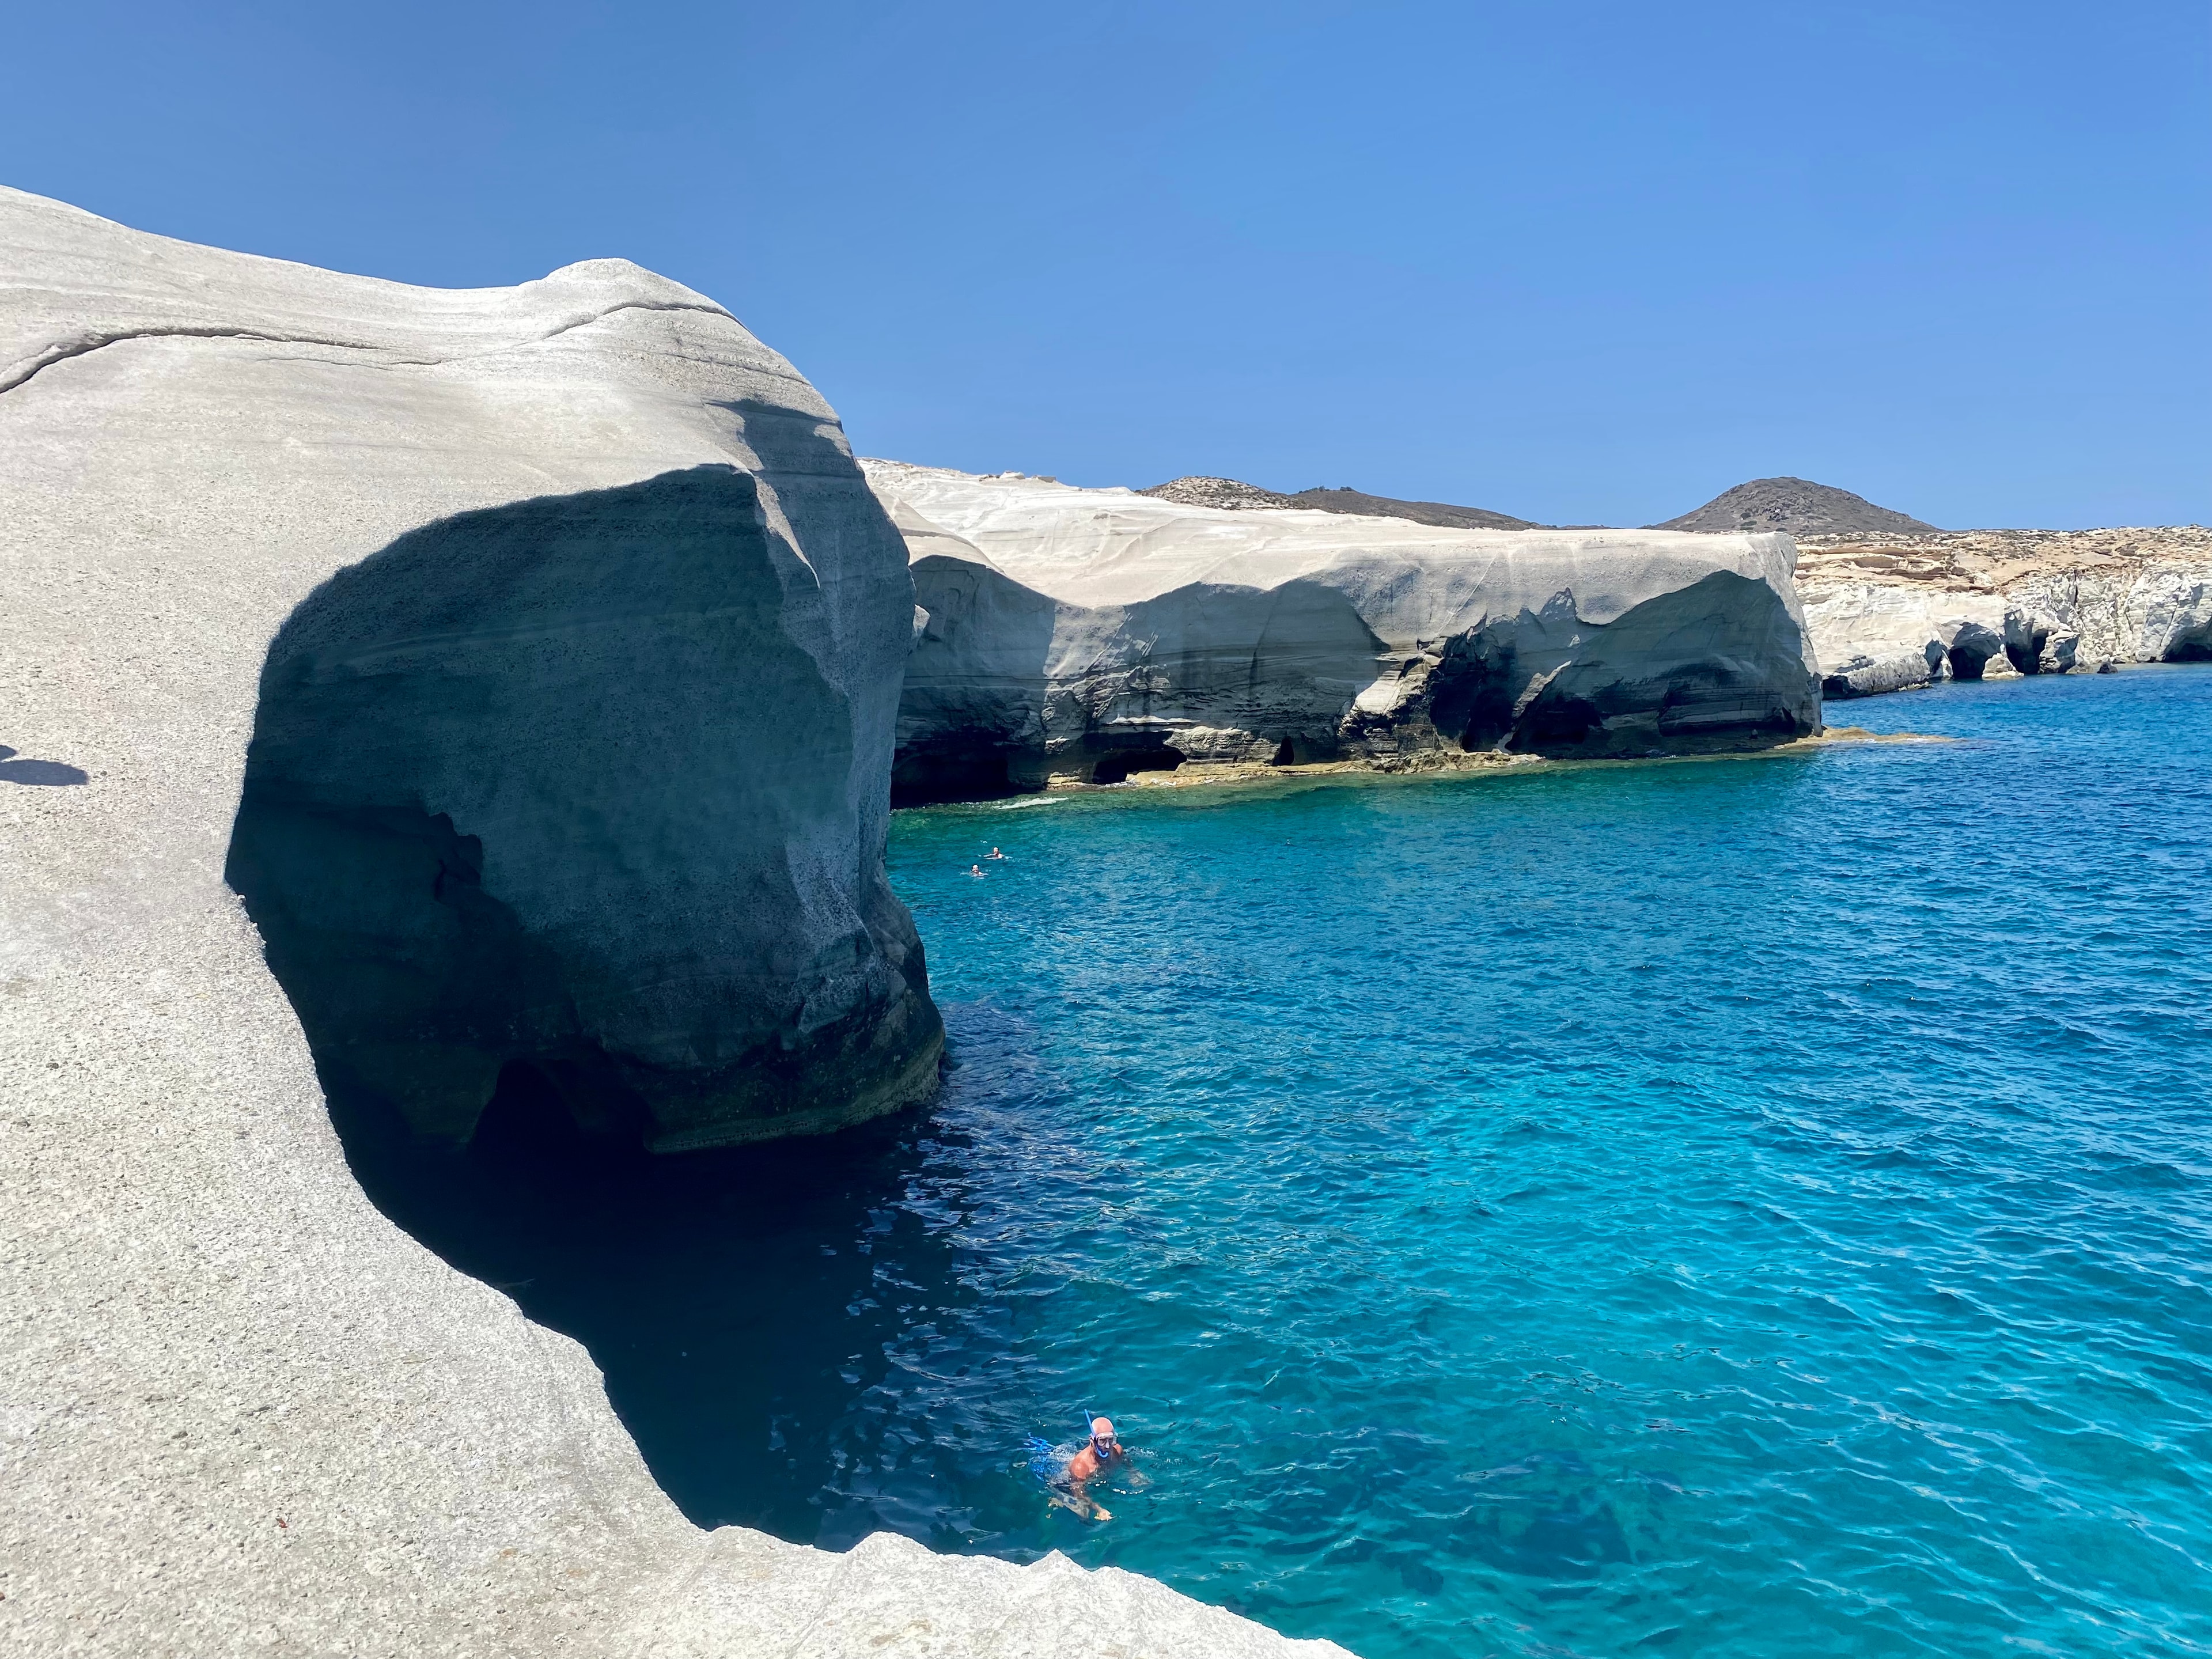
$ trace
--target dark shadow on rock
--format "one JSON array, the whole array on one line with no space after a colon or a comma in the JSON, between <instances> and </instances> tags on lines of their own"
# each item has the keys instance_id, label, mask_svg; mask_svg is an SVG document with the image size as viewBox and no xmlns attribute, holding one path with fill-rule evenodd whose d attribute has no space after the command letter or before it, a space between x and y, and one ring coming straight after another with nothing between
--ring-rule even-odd
<instances>
[{"instance_id":1,"label":"dark shadow on rock","mask_svg":"<svg viewBox=\"0 0 2212 1659\"><path fill-rule=\"evenodd\" d=\"M225 877L245 901L332 1095L380 1097L425 1141L465 1146L507 1066L527 1061L583 1133L664 1151L834 1128L913 1101L933 1088L941 1033L911 921L885 885L848 792L857 755L854 709L817 660L837 651L833 607L769 518L750 473L709 465L616 489L526 501L426 525L331 578L301 604L270 644ZM824 515L816 534L834 538L831 459L859 476L840 451L793 482L786 514ZM781 455L821 427L795 416L757 440Z\"/></svg>"},{"instance_id":2,"label":"dark shadow on rock","mask_svg":"<svg viewBox=\"0 0 2212 1659\"><path fill-rule=\"evenodd\" d=\"M73 765L48 760L16 758L18 750L0 744L0 781L25 786L43 787L82 785L88 782L88 774Z\"/></svg>"},{"instance_id":3,"label":"dark shadow on rock","mask_svg":"<svg viewBox=\"0 0 2212 1659\"><path fill-rule=\"evenodd\" d=\"M914 562L915 604L927 614L908 665L901 699L891 797L895 807L1000 798L1041 786L1022 775L1024 762L1042 755L1050 658L1061 608L1054 600L993 569L958 558L934 554Z\"/></svg>"},{"instance_id":4,"label":"dark shadow on rock","mask_svg":"<svg viewBox=\"0 0 2212 1659\"><path fill-rule=\"evenodd\" d=\"M836 1516L854 1404L884 1377L904 1332L964 1298L950 1241L902 1200L937 1133L926 1116L909 1114L821 1137L663 1158L596 1143L579 1133L559 1094L529 1061L505 1067L473 1146L465 1154L424 1147L407 1138L380 1102L333 1096L331 1109L356 1178L385 1214L453 1265L509 1294L531 1319L580 1341L605 1376L610 1400L661 1487L695 1524L755 1526L795 1542L851 1541L881 1519Z\"/></svg>"},{"instance_id":5,"label":"dark shadow on rock","mask_svg":"<svg viewBox=\"0 0 2212 1659\"><path fill-rule=\"evenodd\" d=\"M2179 635L2170 642L2163 655L2163 661L2174 664L2212 662L2212 624L2207 624L2191 632Z\"/></svg>"},{"instance_id":6,"label":"dark shadow on rock","mask_svg":"<svg viewBox=\"0 0 2212 1659\"><path fill-rule=\"evenodd\" d=\"M373 1203L448 1263L511 1294L530 1317L584 1344L658 1481L695 1522L746 1523L811 1542L830 1524L840 1413L881 1374L908 1308L876 1290L888 1255L931 1307L957 1298L947 1244L898 1202L934 1131L916 1112L797 1139L659 1155L716 1110L773 1132L834 1127L918 1071L934 1086L941 1030L910 920L871 861L870 820L848 798L865 732L817 658L837 661L840 594L809 579L747 471L705 465L617 489L526 501L426 525L321 585L270 645L227 866L305 1031L346 1158ZM785 469L775 479L786 520L832 549L890 528L818 421L749 409L747 439ZM855 582L890 575L903 622L904 570L865 556ZM888 722L893 682L856 688Z\"/></svg>"},{"instance_id":7,"label":"dark shadow on rock","mask_svg":"<svg viewBox=\"0 0 2212 1659\"><path fill-rule=\"evenodd\" d=\"M1814 732L1820 724L1820 683L1802 665L1802 632L1779 594L1765 582L1718 570L1690 585L1642 602L1592 633L1595 640L1548 678L1537 696L1522 702L1511 747L1526 751L1565 757L1636 752L1662 743L1669 753L1753 749L1783 744ZM1545 671L1550 664L1530 653L1523 640L1521 667Z\"/></svg>"},{"instance_id":8,"label":"dark shadow on rock","mask_svg":"<svg viewBox=\"0 0 2212 1659\"><path fill-rule=\"evenodd\" d=\"M1123 717L1167 714L1206 726L1232 728L1255 733L1279 753L1285 741L1301 761L1334 758L1345 709L1374 677L1382 647L1348 596L1324 583L1300 577L1270 588L1195 582L1128 607L1113 642L1112 660L1133 686L1114 706ZM1144 684L1165 687L1153 702L1133 689Z\"/></svg>"}]
</instances>

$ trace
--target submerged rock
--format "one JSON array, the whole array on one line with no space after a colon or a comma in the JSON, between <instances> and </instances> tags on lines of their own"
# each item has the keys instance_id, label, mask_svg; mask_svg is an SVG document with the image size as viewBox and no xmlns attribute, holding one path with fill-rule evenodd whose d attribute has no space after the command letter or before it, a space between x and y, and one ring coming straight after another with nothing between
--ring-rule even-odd
<instances>
[{"instance_id":1,"label":"submerged rock","mask_svg":"<svg viewBox=\"0 0 2212 1659\"><path fill-rule=\"evenodd\" d=\"M593 1046L673 1133L770 1032L764 1068L709 1109L754 1124L775 1064L847 1065L854 1099L878 1101L935 1038L904 918L880 889L893 714L913 617L902 550L854 471L833 415L795 371L707 299L622 261L596 261L515 289L443 293L143 236L49 200L0 190L0 512L9 567L0 623L0 740L69 778L0 776L0 1423L8 1471L0 1536L11 1652L540 1656L549 1653L1327 1655L1127 1573L947 1558L880 1534L843 1556L687 1521L651 1480L583 1349L441 1261L372 1208L334 1135L317 1066L422 1076L434 1041L481 1079L488 1044L563 1066ZM255 897L284 986L223 873L227 856ZM796 1103L838 1109L811 1070ZM367 1051L396 1040L416 1051L398 1067Z\"/></svg>"},{"instance_id":2,"label":"submerged rock","mask_svg":"<svg viewBox=\"0 0 2212 1659\"><path fill-rule=\"evenodd\" d=\"M1792 548L1786 536L1692 536L1640 531L1504 532L1316 511L1228 511L1118 490L1088 490L868 460L863 465L909 544L921 617L901 708L894 798L905 801L961 798L1041 786L1049 775L1101 782L1188 762L1387 760L1443 749L1591 756L1774 743L1819 729L1820 688L1790 578Z\"/></svg>"}]
</instances>

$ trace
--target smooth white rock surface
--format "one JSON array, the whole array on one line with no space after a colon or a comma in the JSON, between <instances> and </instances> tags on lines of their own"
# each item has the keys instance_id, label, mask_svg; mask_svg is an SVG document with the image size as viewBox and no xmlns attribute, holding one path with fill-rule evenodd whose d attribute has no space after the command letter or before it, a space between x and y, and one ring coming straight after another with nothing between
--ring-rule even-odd
<instances>
[{"instance_id":1,"label":"smooth white rock surface","mask_svg":"<svg viewBox=\"0 0 2212 1659\"><path fill-rule=\"evenodd\" d=\"M812 902L850 910L878 848L898 663L912 635L904 574L866 546L807 541L755 441L770 410L841 448L833 416L794 371L708 300L623 261L592 261L516 289L451 294L351 277L148 237L38 197L0 191L0 1652L209 1655L1325 1655L1131 1575L950 1559L882 1536L842 1557L686 1522L651 1480L583 1352L397 1231L361 1194L331 1129L306 1036L224 872L265 654L285 617L326 578L447 515L725 465L761 480L785 586L774 605L849 698L853 750L829 772L850 811L793 865L822 870Z\"/></svg>"},{"instance_id":2,"label":"smooth white rock surface","mask_svg":"<svg viewBox=\"0 0 2212 1659\"><path fill-rule=\"evenodd\" d=\"M1152 742L1192 759L1376 757L1446 745L1632 752L1681 742L1773 740L1819 729L1818 676L1792 579L1794 547L1787 536L1640 530L1481 532L1314 511L1232 512L1110 490L866 459L863 468L909 542L924 620L900 715L901 781L963 793L985 750L1056 769Z\"/></svg>"}]
</instances>

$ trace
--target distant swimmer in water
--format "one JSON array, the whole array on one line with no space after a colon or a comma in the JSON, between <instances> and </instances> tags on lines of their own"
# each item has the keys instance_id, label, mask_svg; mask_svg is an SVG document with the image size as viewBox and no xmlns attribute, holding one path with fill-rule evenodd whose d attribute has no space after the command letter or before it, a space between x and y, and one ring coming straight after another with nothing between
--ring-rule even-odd
<instances>
[{"instance_id":1,"label":"distant swimmer in water","mask_svg":"<svg viewBox=\"0 0 2212 1659\"><path fill-rule=\"evenodd\" d=\"M981 869L980 865L971 864L969 873L972 877L979 878L983 878L986 873Z\"/></svg>"},{"instance_id":2,"label":"distant swimmer in water","mask_svg":"<svg viewBox=\"0 0 2212 1659\"><path fill-rule=\"evenodd\" d=\"M1004 860L1006 856L995 845L986 857L990 860Z\"/></svg>"},{"instance_id":3,"label":"distant swimmer in water","mask_svg":"<svg viewBox=\"0 0 2212 1659\"><path fill-rule=\"evenodd\" d=\"M1111 1513L1088 1496L1087 1484L1114 1463L1127 1460L1126 1449L1117 1439L1111 1420L1099 1416L1091 1420L1090 1440L1069 1461L1065 1475L1074 1500L1071 1506L1076 1512L1100 1521L1111 1520Z\"/></svg>"}]
</instances>

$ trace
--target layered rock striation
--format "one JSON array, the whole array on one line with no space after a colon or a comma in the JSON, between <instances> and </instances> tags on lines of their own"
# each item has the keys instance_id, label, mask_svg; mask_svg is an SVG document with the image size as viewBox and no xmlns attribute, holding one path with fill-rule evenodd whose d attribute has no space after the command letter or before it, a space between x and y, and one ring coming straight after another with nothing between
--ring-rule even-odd
<instances>
[{"instance_id":1,"label":"layered rock striation","mask_svg":"<svg viewBox=\"0 0 2212 1659\"><path fill-rule=\"evenodd\" d=\"M1954 679L1978 679L2159 662L2212 659L2212 530L2183 526L2068 532L1978 531L1874 537L1856 534L1802 538L1798 580L1830 697L1864 696Z\"/></svg>"},{"instance_id":2,"label":"layered rock striation","mask_svg":"<svg viewBox=\"0 0 2212 1659\"><path fill-rule=\"evenodd\" d=\"M371 1207L333 1131L322 1079L388 1094L425 1134L459 1137L504 1067L543 1067L555 1099L659 1146L833 1122L924 1086L939 1041L908 922L881 884L886 777L913 611L903 548L854 470L834 415L799 374L708 299L623 261L592 261L514 289L449 293L333 274L145 236L47 199L0 191L0 746L31 758L0 774L0 1645L10 1652L469 1654L1290 1653L1294 1645L1130 1575L946 1559L887 1537L840 1559L736 1529L696 1530L653 1485L581 1349L441 1261Z\"/></svg>"},{"instance_id":3,"label":"layered rock striation","mask_svg":"<svg viewBox=\"0 0 2212 1659\"><path fill-rule=\"evenodd\" d=\"M901 706L894 799L913 802L1040 787L1052 775L1100 783L1188 762L1396 761L1441 750L1599 756L1776 743L1819 728L1819 681L1791 580L1792 547L1785 536L1691 536L1637 531L1504 532L1315 511L1231 511L1142 495L867 460L863 464L914 555L917 639Z\"/></svg>"}]
</instances>

